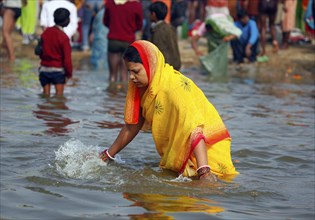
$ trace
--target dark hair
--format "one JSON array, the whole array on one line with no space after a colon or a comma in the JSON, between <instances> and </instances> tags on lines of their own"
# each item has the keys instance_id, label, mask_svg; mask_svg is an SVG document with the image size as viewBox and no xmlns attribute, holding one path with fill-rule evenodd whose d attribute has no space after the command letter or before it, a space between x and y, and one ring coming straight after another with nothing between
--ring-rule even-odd
<instances>
[{"instance_id":1,"label":"dark hair","mask_svg":"<svg viewBox=\"0 0 315 220\"><path fill-rule=\"evenodd\" d=\"M237 12L237 17L239 20L249 15L248 14L245 10L241 10Z\"/></svg>"},{"instance_id":2,"label":"dark hair","mask_svg":"<svg viewBox=\"0 0 315 220\"><path fill-rule=\"evenodd\" d=\"M205 26L207 31L213 31L213 27L212 27L211 23L206 23L206 25Z\"/></svg>"},{"instance_id":3,"label":"dark hair","mask_svg":"<svg viewBox=\"0 0 315 220\"><path fill-rule=\"evenodd\" d=\"M152 14L153 11L155 13L158 20L164 20L167 14L168 10L168 9L165 3L161 2L162 1L158 1L153 3L149 6L149 10Z\"/></svg>"},{"instance_id":4,"label":"dark hair","mask_svg":"<svg viewBox=\"0 0 315 220\"><path fill-rule=\"evenodd\" d=\"M60 26L64 27L68 25L70 20L70 14L69 10L68 10L65 8L59 8L55 10L53 16L54 16L54 20L55 24Z\"/></svg>"},{"instance_id":5,"label":"dark hair","mask_svg":"<svg viewBox=\"0 0 315 220\"><path fill-rule=\"evenodd\" d=\"M123 59L124 59L130 62L139 63L143 64L143 63L141 59L140 55L135 47L131 46L129 46L125 51L123 55Z\"/></svg>"}]
</instances>

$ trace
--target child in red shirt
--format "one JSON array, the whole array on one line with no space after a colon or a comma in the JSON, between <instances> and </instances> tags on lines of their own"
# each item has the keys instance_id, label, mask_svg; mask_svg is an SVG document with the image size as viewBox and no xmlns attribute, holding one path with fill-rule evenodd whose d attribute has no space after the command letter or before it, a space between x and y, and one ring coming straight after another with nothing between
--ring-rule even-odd
<instances>
[{"instance_id":1,"label":"child in red shirt","mask_svg":"<svg viewBox=\"0 0 315 220\"><path fill-rule=\"evenodd\" d=\"M44 95L50 95L50 90L51 84L55 84L56 96L63 96L65 82L72 77L72 59L71 54L72 50L68 36L64 33L63 28L69 24L70 20L70 13L67 9L63 8L57 8L54 13L54 21L56 25L52 27L46 29L41 36L42 48L40 55L41 63L40 61L39 75L39 79L42 86Z\"/></svg>"}]
</instances>

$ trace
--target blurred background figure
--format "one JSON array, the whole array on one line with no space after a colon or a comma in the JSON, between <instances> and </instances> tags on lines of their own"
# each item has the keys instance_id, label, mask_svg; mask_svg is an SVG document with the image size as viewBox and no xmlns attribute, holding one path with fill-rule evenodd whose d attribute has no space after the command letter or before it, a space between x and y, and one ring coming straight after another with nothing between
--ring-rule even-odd
<instances>
[{"instance_id":1,"label":"blurred background figure","mask_svg":"<svg viewBox=\"0 0 315 220\"><path fill-rule=\"evenodd\" d=\"M127 85L128 79L128 74L127 69L124 63L122 56L125 50L136 38L136 32L142 30L143 24L143 11L141 3L137 0L106 0L106 12L104 15L104 19L103 21L105 25L109 29L108 36L108 55L109 73L110 91L112 86L116 86L115 83L121 82Z\"/></svg>"},{"instance_id":2,"label":"blurred background figure","mask_svg":"<svg viewBox=\"0 0 315 220\"><path fill-rule=\"evenodd\" d=\"M260 38L261 52L260 54L262 57L266 55L266 51L267 33L267 24L268 22L269 30L271 35L273 48L273 52L277 52L278 50L278 42L276 36L276 30L275 23L277 15L278 7L278 0L259 0L259 11L260 15L259 20L260 18L259 26Z\"/></svg>"},{"instance_id":3,"label":"blurred background figure","mask_svg":"<svg viewBox=\"0 0 315 220\"><path fill-rule=\"evenodd\" d=\"M229 14L226 4L218 5L213 6L212 4L207 6L207 16L206 21L201 23L199 28L197 24L191 32L191 44L193 49L195 53L199 58L201 63L207 72L209 74L213 77L223 77L227 75L228 57L229 44L232 39L241 37L241 30L234 25L233 18ZM208 52L205 56L198 48L198 41L201 37L205 37L207 40ZM217 12L213 9L218 9Z\"/></svg>"},{"instance_id":4,"label":"blurred background figure","mask_svg":"<svg viewBox=\"0 0 315 220\"><path fill-rule=\"evenodd\" d=\"M73 0L70 2L73 2L76 7L77 11L77 27L76 31L72 36L71 41L71 45L73 49L77 50L81 50L82 42L82 30L83 12L83 7L85 0Z\"/></svg>"},{"instance_id":5,"label":"blurred background figure","mask_svg":"<svg viewBox=\"0 0 315 220\"><path fill-rule=\"evenodd\" d=\"M5 48L7 50L8 60L11 62L15 62L14 45L12 38L12 33L15 28L16 22L19 17L20 18L22 5L26 5L27 4L27 0L3 0L3 6L4 8L2 14L3 23L2 26L2 31L3 41L1 46Z\"/></svg>"},{"instance_id":6,"label":"blurred background figure","mask_svg":"<svg viewBox=\"0 0 315 220\"><path fill-rule=\"evenodd\" d=\"M259 27L259 0L254 0L256 1L250 0L241 0L240 5L240 9L246 11L247 15L248 13L249 18L255 21Z\"/></svg>"},{"instance_id":7,"label":"blurred background figure","mask_svg":"<svg viewBox=\"0 0 315 220\"><path fill-rule=\"evenodd\" d=\"M172 4L172 0L151 0L152 2L153 3L159 1L164 3L167 7L167 13L165 19L164 19L166 23L170 23L171 21L171 12Z\"/></svg>"},{"instance_id":8,"label":"blurred background figure","mask_svg":"<svg viewBox=\"0 0 315 220\"><path fill-rule=\"evenodd\" d=\"M102 66L106 69L108 68L107 55L108 40L107 39L108 29L103 23L103 19L106 8L104 5L101 10L99 10L94 19L92 25L92 35L91 52L90 61L96 68L100 68Z\"/></svg>"},{"instance_id":9,"label":"blurred background figure","mask_svg":"<svg viewBox=\"0 0 315 220\"><path fill-rule=\"evenodd\" d=\"M249 18L249 16L246 11L239 11L237 16L238 20L235 22L235 26L239 28L241 31L241 36L237 39L233 39L231 42L232 49L233 53L233 61L237 63L238 64L244 63L245 61L245 57L251 63L252 63L256 62L258 53L259 33L257 25L255 21Z\"/></svg>"},{"instance_id":10,"label":"blurred background figure","mask_svg":"<svg viewBox=\"0 0 315 220\"><path fill-rule=\"evenodd\" d=\"M305 29L308 36L313 40L315 39L315 23L314 19L315 13L315 1L313 0L309 0L308 4L307 4L305 12L305 16L303 16L303 20L305 20Z\"/></svg>"},{"instance_id":11,"label":"blurred background figure","mask_svg":"<svg viewBox=\"0 0 315 220\"><path fill-rule=\"evenodd\" d=\"M234 20L237 20L237 14L240 9L240 5L242 0L227 0L227 6L229 10L230 15L232 16ZM259 1L257 0L256 0L254 1Z\"/></svg>"},{"instance_id":12,"label":"blurred background figure","mask_svg":"<svg viewBox=\"0 0 315 220\"><path fill-rule=\"evenodd\" d=\"M185 0L175 0L173 4L172 3L171 12L171 25L176 28L179 26L183 25L183 23L187 21L186 10L187 12L187 1Z\"/></svg>"},{"instance_id":13,"label":"blurred background figure","mask_svg":"<svg viewBox=\"0 0 315 220\"><path fill-rule=\"evenodd\" d=\"M152 23L151 32L151 36L149 40L158 47L163 54L165 59L165 62L174 67L175 70L179 70L181 66L181 62L179 50L178 45L177 34L175 28L169 24L164 20L168 12L168 9L164 2L156 1L150 5L149 9L151 13L151 25Z\"/></svg>"},{"instance_id":14,"label":"blurred background figure","mask_svg":"<svg viewBox=\"0 0 315 220\"><path fill-rule=\"evenodd\" d=\"M172 0L140 0L142 6L143 14L144 20L143 18L143 23L142 34L141 39L145 40L149 40L151 36L151 23L150 16L151 14L149 10L149 6L153 3L157 1L161 1L162 2L167 6L168 10L165 20L167 24L171 22L171 13L170 13L172 5ZM186 13L186 11L183 12Z\"/></svg>"},{"instance_id":15,"label":"blurred background figure","mask_svg":"<svg viewBox=\"0 0 315 220\"><path fill-rule=\"evenodd\" d=\"M207 0L188 0L188 21L189 25L192 25L197 19L203 21L204 21L206 15L205 8L207 4ZM222 0L217 0L220 1Z\"/></svg>"},{"instance_id":16,"label":"blurred background figure","mask_svg":"<svg viewBox=\"0 0 315 220\"><path fill-rule=\"evenodd\" d=\"M68 80L72 78L73 71L72 58L72 50L69 39L64 31L64 27L70 24L70 11L65 8L57 8L53 14L55 26L46 28L40 37L41 41L41 48L35 53L40 56L39 79L40 83L43 89L43 94L49 97L51 93L51 86L54 85L55 89L56 95L62 97L64 93L64 87Z\"/></svg>"},{"instance_id":17,"label":"blurred background figure","mask_svg":"<svg viewBox=\"0 0 315 220\"><path fill-rule=\"evenodd\" d=\"M295 25L295 18L296 12L297 0L282 0L283 6L283 11L281 24L282 32L282 40L281 49L287 49L289 46L290 32L294 29Z\"/></svg>"},{"instance_id":18,"label":"blurred background figure","mask_svg":"<svg viewBox=\"0 0 315 220\"><path fill-rule=\"evenodd\" d=\"M90 38L92 31L91 27L92 27L93 20L98 12L102 8L104 4L103 0L84 0L83 6L83 10L82 29L82 42L81 49L84 51L88 51L90 48Z\"/></svg>"},{"instance_id":19,"label":"blurred background figure","mask_svg":"<svg viewBox=\"0 0 315 220\"><path fill-rule=\"evenodd\" d=\"M230 15L230 12L228 6L228 0L208 0L207 5L205 7L206 15L207 19L210 15L218 13L222 13L226 15Z\"/></svg>"},{"instance_id":20,"label":"blurred background figure","mask_svg":"<svg viewBox=\"0 0 315 220\"><path fill-rule=\"evenodd\" d=\"M35 31L37 23L38 17L38 9L39 5L38 4L38 0L27 0L27 4L22 6L21 11L21 15L18 19L17 22L17 26L19 26L23 37L22 44L27 45L32 42L35 38Z\"/></svg>"},{"instance_id":21,"label":"blurred background figure","mask_svg":"<svg viewBox=\"0 0 315 220\"><path fill-rule=\"evenodd\" d=\"M149 40L151 33L150 29L151 29L150 13L149 8L149 7L152 2L152 0L141 0L141 2L143 13L143 24L142 35L141 39L145 40Z\"/></svg>"},{"instance_id":22,"label":"blurred background figure","mask_svg":"<svg viewBox=\"0 0 315 220\"><path fill-rule=\"evenodd\" d=\"M42 8L40 15L40 25L43 29L44 31L47 27L51 27L55 25L53 14L55 10L62 7L68 9L70 12L70 22L68 26L64 28L64 32L66 33L70 40L71 42L72 36L76 33L78 26L77 6L74 4L72 0L48 0L43 3Z\"/></svg>"}]
</instances>

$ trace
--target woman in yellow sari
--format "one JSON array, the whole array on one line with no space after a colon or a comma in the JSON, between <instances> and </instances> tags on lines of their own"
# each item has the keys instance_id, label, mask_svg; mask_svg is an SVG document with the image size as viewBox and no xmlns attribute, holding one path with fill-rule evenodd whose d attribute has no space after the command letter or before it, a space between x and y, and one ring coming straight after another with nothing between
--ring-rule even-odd
<instances>
[{"instance_id":1,"label":"woman in yellow sari","mask_svg":"<svg viewBox=\"0 0 315 220\"><path fill-rule=\"evenodd\" d=\"M231 159L230 149L231 139L229 133L217 111L194 82L177 71L171 66L164 61L164 56L155 45L147 41L139 40L130 45L124 54L124 60L130 75L124 115L125 124L114 142L109 149L104 150L99 156L105 161L115 159L114 155L124 148L138 133L142 127L145 121L152 127L152 134L157 151L161 157L160 166L163 169L168 169L188 177L197 176L201 179L206 179L212 182L217 180L216 176L233 175L238 173L235 169Z\"/></svg>"}]
</instances>

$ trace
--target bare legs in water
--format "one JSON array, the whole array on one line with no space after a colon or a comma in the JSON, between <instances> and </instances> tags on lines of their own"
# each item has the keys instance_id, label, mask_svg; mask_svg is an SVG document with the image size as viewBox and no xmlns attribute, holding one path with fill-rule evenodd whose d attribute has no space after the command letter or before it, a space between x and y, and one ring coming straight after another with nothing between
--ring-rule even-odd
<instances>
[{"instance_id":1,"label":"bare legs in water","mask_svg":"<svg viewBox=\"0 0 315 220\"><path fill-rule=\"evenodd\" d=\"M110 88L113 89L117 89L115 88L111 88L114 86L118 88L119 89L118 87L120 87L123 85L116 85L116 83L120 82L124 84L127 84L128 80L128 72L123 60L122 55L122 53L118 53L108 52L109 70L109 76Z\"/></svg>"},{"instance_id":2,"label":"bare legs in water","mask_svg":"<svg viewBox=\"0 0 315 220\"><path fill-rule=\"evenodd\" d=\"M55 87L56 92L56 96L63 96L64 92L64 84L56 84ZM48 84L44 86L43 89L43 93L45 96L49 96L50 95L51 85L52 84Z\"/></svg>"}]
</instances>

